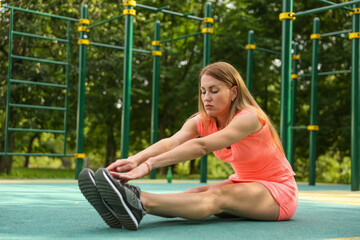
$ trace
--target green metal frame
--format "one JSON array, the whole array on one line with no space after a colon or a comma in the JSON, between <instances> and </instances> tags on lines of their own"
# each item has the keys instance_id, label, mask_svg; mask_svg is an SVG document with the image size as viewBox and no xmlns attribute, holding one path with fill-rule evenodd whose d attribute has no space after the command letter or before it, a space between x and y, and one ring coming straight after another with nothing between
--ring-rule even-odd
<instances>
[{"instance_id":1,"label":"green metal frame","mask_svg":"<svg viewBox=\"0 0 360 240\"><path fill-rule=\"evenodd\" d=\"M291 55L292 43L293 21L290 19L283 19L282 22L282 41L281 63L281 100L280 131L280 138L285 152L287 157L290 155L288 146L291 144L289 142L290 138L291 124L290 120L291 116L291 106L290 102L291 98L289 97L291 93L290 85L291 83L291 74L292 64L291 60L292 54ZM283 0L282 12L293 12L293 0Z\"/></svg>"},{"instance_id":2,"label":"green metal frame","mask_svg":"<svg viewBox=\"0 0 360 240\"><path fill-rule=\"evenodd\" d=\"M85 92L86 70L87 47L84 43L79 46L79 65L78 98L77 121L77 128L76 153L80 154L84 154L84 129L85 107ZM76 161L75 178L77 179L83 167L84 158L78 157L77 156ZM85 3L81 7L81 19L88 19L88 7ZM87 32L81 30L80 35L80 40L88 39ZM86 26L85 24L81 24L82 26Z\"/></svg>"},{"instance_id":3,"label":"green metal frame","mask_svg":"<svg viewBox=\"0 0 360 240\"><path fill-rule=\"evenodd\" d=\"M355 38L351 40L352 42L352 59L351 88L351 145L351 190L356 191L360 190L360 164L359 131L360 121L359 117L360 111L360 105L359 103L360 99L359 95L360 87L360 59L360 38ZM360 32L360 14L353 14L352 19L352 28L353 32ZM360 8L360 4L357 4L352 7L356 8Z\"/></svg>"},{"instance_id":4,"label":"green metal frame","mask_svg":"<svg viewBox=\"0 0 360 240\"><path fill-rule=\"evenodd\" d=\"M129 142L130 130L130 116L131 94L132 67L133 41L133 15L129 14L125 16L125 23L124 56L123 79L124 79L123 94L122 120L121 127L121 158L124 159L128 157ZM124 8L127 9L134 9L134 7L129 5Z\"/></svg>"},{"instance_id":5,"label":"green metal frame","mask_svg":"<svg viewBox=\"0 0 360 240\"><path fill-rule=\"evenodd\" d=\"M317 110L318 108L317 96L318 92L318 70L319 48L319 39L312 39L312 68L311 75L312 73L311 82L311 92L310 115L310 125L317 126L318 124L317 116L318 112ZM316 158L317 130L310 130L310 134L309 165L309 185L315 185L316 175ZM320 22L319 18L314 18L313 23L313 34L320 34Z\"/></svg>"},{"instance_id":6,"label":"green metal frame","mask_svg":"<svg viewBox=\"0 0 360 240\"><path fill-rule=\"evenodd\" d=\"M132 66L132 53L137 52L149 54L151 51L137 49L133 49L133 15L125 15L125 42L124 47L100 43L89 42L89 45L124 50L124 76L123 99L122 119L121 130L121 158L128 158L129 140L130 118L130 100L131 88ZM160 61L160 57L155 55L153 58L154 59L153 68L153 97L152 106L151 141L152 144L157 141L157 127L158 117L157 108L158 88ZM192 13L178 13L173 11L165 10L168 6L160 8L156 8L140 4L136 4L137 7L153 11L160 12L196 20L202 21L203 18L192 16ZM204 57L204 61L209 61L210 57L210 34L206 33L204 35ZM121 15L93 24L87 28L93 28L124 16L122 13ZM172 39L162 41L159 43L166 43L202 34L201 32L191 34ZM154 41L160 41L160 22L155 22L155 32ZM205 16L210 9L209 17L211 15L211 6L208 2L205 12ZM150 172L150 178L156 178L156 170ZM202 177L205 173L205 181L203 176L201 181L206 182L206 173L201 169ZM207 169L206 162L202 161L202 169ZM134 9L134 6L126 6L125 9ZM153 50L155 51L159 50L159 46L154 46ZM211 24L205 22L205 27L211 27Z\"/></svg>"},{"instance_id":7,"label":"green metal frame","mask_svg":"<svg viewBox=\"0 0 360 240\"><path fill-rule=\"evenodd\" d=\"M360 77L359 73L360 65L359 61L360 49L360 39L355 37L352 41L352 71L348 70L328 72L318 73L317 69L318 59L318 39L313 39L312 73L311 102L311 110L310 125L317 125L317 75L323 75L347 73L351 72L351 149L351 159L352 163L351 172L351 189L354 191L360 189L360 149L358 148L359 142L359 128L360 124L359 119L360 110L359 99ZM286 96L287 90L287 84L291 76L286 72L292 64L287 64L290 60L289 50L288 46L292 40L292 28L291 19L287 19L282 21L282 59L281 90L282 94L281 101L281 124L280 135L286 153L288 153L287 149L288 145L287 137L288 130L285 125L289 122L287 118L288 114L287 104L290 98ZM318 0L320 1L331 5L332 6L323 7L295 13L295 17L303 16L315 13L323 12L328 10L341 8L347 10L353 11L353 9L344 7L352 4L354 8L360 8L360 0L351 1L344 3L336 4L326 0ZM316 131L310 131L310 154L309 184L314 186L315 182L316 143ZM352 19L352 32L360 32L360 18L359 14L353 14ZM283 12L292 12L293 0L283 0ZM345 29L344 31L323 34L320 36L337 36L351 31ZM319 33L319 20L315 17L313 33ZM307 129L307 127L301 126L293 126L292 124L291 129ZM304 74L298 77L304 77L309 76L309 74Z\"/></svg>"},{"instance_id":8,"label":"green metal frame","mask_svg":"<svg viewBox=\"0 0 360 240\"><path fill-rule=\"evenodd\" d=\"M204 33L203 58L203 65L204 67L210 64L210 57L211 51L210 53L211 45L211 34L209 33ZM207 155L206 155L201 158L200 173L201 174L200 178L200 182L202 183L206 183L207 181ZM205 4L205 18L209 18L212 16L211 5L209 2ZM204 26L205 28L209 28L211 27L211 23L205 23Z\"/></svg>"},{"instance_id":9,"label":"green metal frame","mask_svg":"<svg viewBox=\"0 0 360 240\"><path fill-rule=\"evenodd\" d=\"M297 85L298 77L294 77L293 79L292 77L291 88L291 128L290 143L289 147L290 149L290 153L288 157L288 159L292 167L294 168L294 164L295 162L294 158L295 142L295 135L296 117L296 107L297 89ZM298 66L299 60L295 58L292 58L292 74L296 76L298 76ZM295 55L299 55L299 44L295 42L293 45L293 56Z\"/></svg>"},{"instance_id":10,"label":"green metal frame","mask_svg":"<svg viewBox=\"0 0 360 240\"><path fill-rule=\"evenodd\" d=\"M247 76L246 80L247 78L246 84L248 89L251 94L253 90L253 60L254 50L252 49L247 49L247 72L246 70ZM254 43L254 32L253 30L249 30L248 35L248 45L253 45Z\"/></svg>"},{"instance_id":11,"label":"green metal frame","mask_svg":"<svg viewBox=\"0 0 360 240\"><path fill-rule=\"evenodd\" d=\"M151 144L157 143L158 139L158 102L159 88L160 66L160 56L154 54L153 59L153 72L152 79L153 77L152 90L152 104L151 125ZM160 21L156 21L155 23L154 34L154 41L160 41ZM150 178L152 179L156 179L156 174L157 170L153 169L150 173ZM154 45L153 47L153 51L160 51L160 46L158 45Z\"/></svg>"},{"instance_id":12,"label":"green metal frame","mask_svg":"<svg viewBox=\"0 0 360 240\"><path fill-rule=\"evenodd\" d=\"M1 152L0 155L17 156L32 156L69 157L73 157L75 154L66 154L67 132L68 104L69 69L70 63L70 35L71 21L76 22L79 20L77 19L70 18L57 15L44 13L26 9L10 6L5 4L1 6L10 10L9 46L9 52L8 83L7 93L6 114L5 137L5 143L4 152ZM64 148L62 154L44 153L20 153L8 152L8 140L10 132L30 132L47 133L64 134ZM38 109L49 110L64 111L64 130L36 129L16 128L10 127L10 108L15 108ZM16 79L12 79L12 65L13 59L18 59L28 61L32 61L51 64L64 65L66 69L66 84L58 84L28 81ZM65 107L55 107L21 104L11 103L11 88L12 84L19 84L34 85L52 87L61 88L65 89ZM66 50L67 54L65 62L29 57L20 56L14 55L12 51L13 37L15 35L60 42L68 44ZM19 11L58 19L67 21L67 38L65 39L48 37L35 34L21 32L13 30L14 23L13 21L14 11Z\"/></svg>"}]
</instances>

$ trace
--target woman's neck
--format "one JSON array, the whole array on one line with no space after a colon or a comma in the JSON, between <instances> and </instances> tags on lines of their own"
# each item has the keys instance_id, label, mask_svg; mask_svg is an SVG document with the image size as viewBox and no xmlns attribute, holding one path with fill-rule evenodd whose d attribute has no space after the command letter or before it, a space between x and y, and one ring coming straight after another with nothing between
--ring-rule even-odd
<instances>
[{"instance_id":1,"label":"woman's neck","mask_svg":"<svg viewBox=\"0 0 360 240\"><path fill-rule=\"evenodd\" d=\"M228 120L228 117L221 118L217 117L216 119L215 117L217 127L219 130L225 128L227 124Z\"/></svg>"}]
</instances>

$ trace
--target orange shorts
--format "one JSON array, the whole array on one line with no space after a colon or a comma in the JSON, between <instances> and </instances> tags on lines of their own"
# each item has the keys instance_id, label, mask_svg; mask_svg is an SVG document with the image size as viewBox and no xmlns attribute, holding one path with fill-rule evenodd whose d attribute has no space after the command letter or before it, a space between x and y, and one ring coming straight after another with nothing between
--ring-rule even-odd
<instances>
[{"instance_id":1,"label":"orange shorts","mask_svg":"<svg viewBox=\"0 0 360 240\"><path fill-rule=\"evenodd\" d=\"M268 189L274 198L278 203L280 207L279 216L277 220L280 221L288 220L292 218L296 211L298 202L298 188L295 180L294 177L291 177L283 182L280 183L276 182L258 181L261 183Z\"/></svg>"},{"instance_id":2,"label":"orange shorts","mask_svg":"<svg viewBox=\"0 0 360 240\"><path fill-rule=\"evenodd\" d=\"M297 208L298 200L298 188L294 177L292 175L290 178L282 182L271 182L263 180L241 180L231 179L234 183L245 182L258 182L262 184L267 188L279 205L280 209L279 212L278 221L283 221L291 219L295 213Z\"/></svg>"}]
</instances>

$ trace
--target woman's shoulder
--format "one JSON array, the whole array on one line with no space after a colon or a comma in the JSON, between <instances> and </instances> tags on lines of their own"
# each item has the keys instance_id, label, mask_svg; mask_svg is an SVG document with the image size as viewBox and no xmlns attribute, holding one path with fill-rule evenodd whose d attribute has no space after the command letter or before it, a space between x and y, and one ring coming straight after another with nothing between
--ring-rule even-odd
<instances>
[{"instance_id":1,"label":"woman's shoulder","mask_svg":"<svg viewBox=\"0 0 360 240\"><path fill-rule=\"evenodd\" d=\"M256 116L258 115L254 112L250 110L246 109L242 109L238 111L234 116L234 118L242 115L251 114L255 116Z\"/></svg>"}]
</instances>

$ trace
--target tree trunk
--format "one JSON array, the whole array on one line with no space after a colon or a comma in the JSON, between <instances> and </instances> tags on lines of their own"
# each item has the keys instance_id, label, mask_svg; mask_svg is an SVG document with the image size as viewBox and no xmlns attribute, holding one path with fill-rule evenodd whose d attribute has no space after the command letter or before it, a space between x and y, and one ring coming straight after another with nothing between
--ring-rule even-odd
<instances>
[{"instance_id":1,"label":"tree trunk","mask_svg":"<svg viewBox=\"0 0 360 240\"><path fill-rule=\"evenodd\" d=\"M6 173L8 175L12 174L11 173L12 164L13 156L1 156L0 159L0 174ZM14 146L14 134L11 132L9 132L8 140L8 152L13 152Z\"/></svg>"},{"instance_id":2,"label":"tree trunk","mask_svg":"<svg viewBox=\"0 0 360 240\"><path fill-rule=\"evenodd\" d=\"M27 153L31 153L32 151L32 146L34 141L39 134L40 133L37 133L31 137L27 148ZM30 156L25 156L25 161L23 167L28 168L29 164L29 160Z\"/></svg>"},{"instance_id":3,"label":"tree trunk","mask_svg":"<svg viewBox=\"0 0 360 240\"><path fill-rule=\"evenodd\" d=\"M196 174L197 170L196 172L195 164L195 160L191 160L190 163L190 174Z\"/></svg>"}]
</instances>

